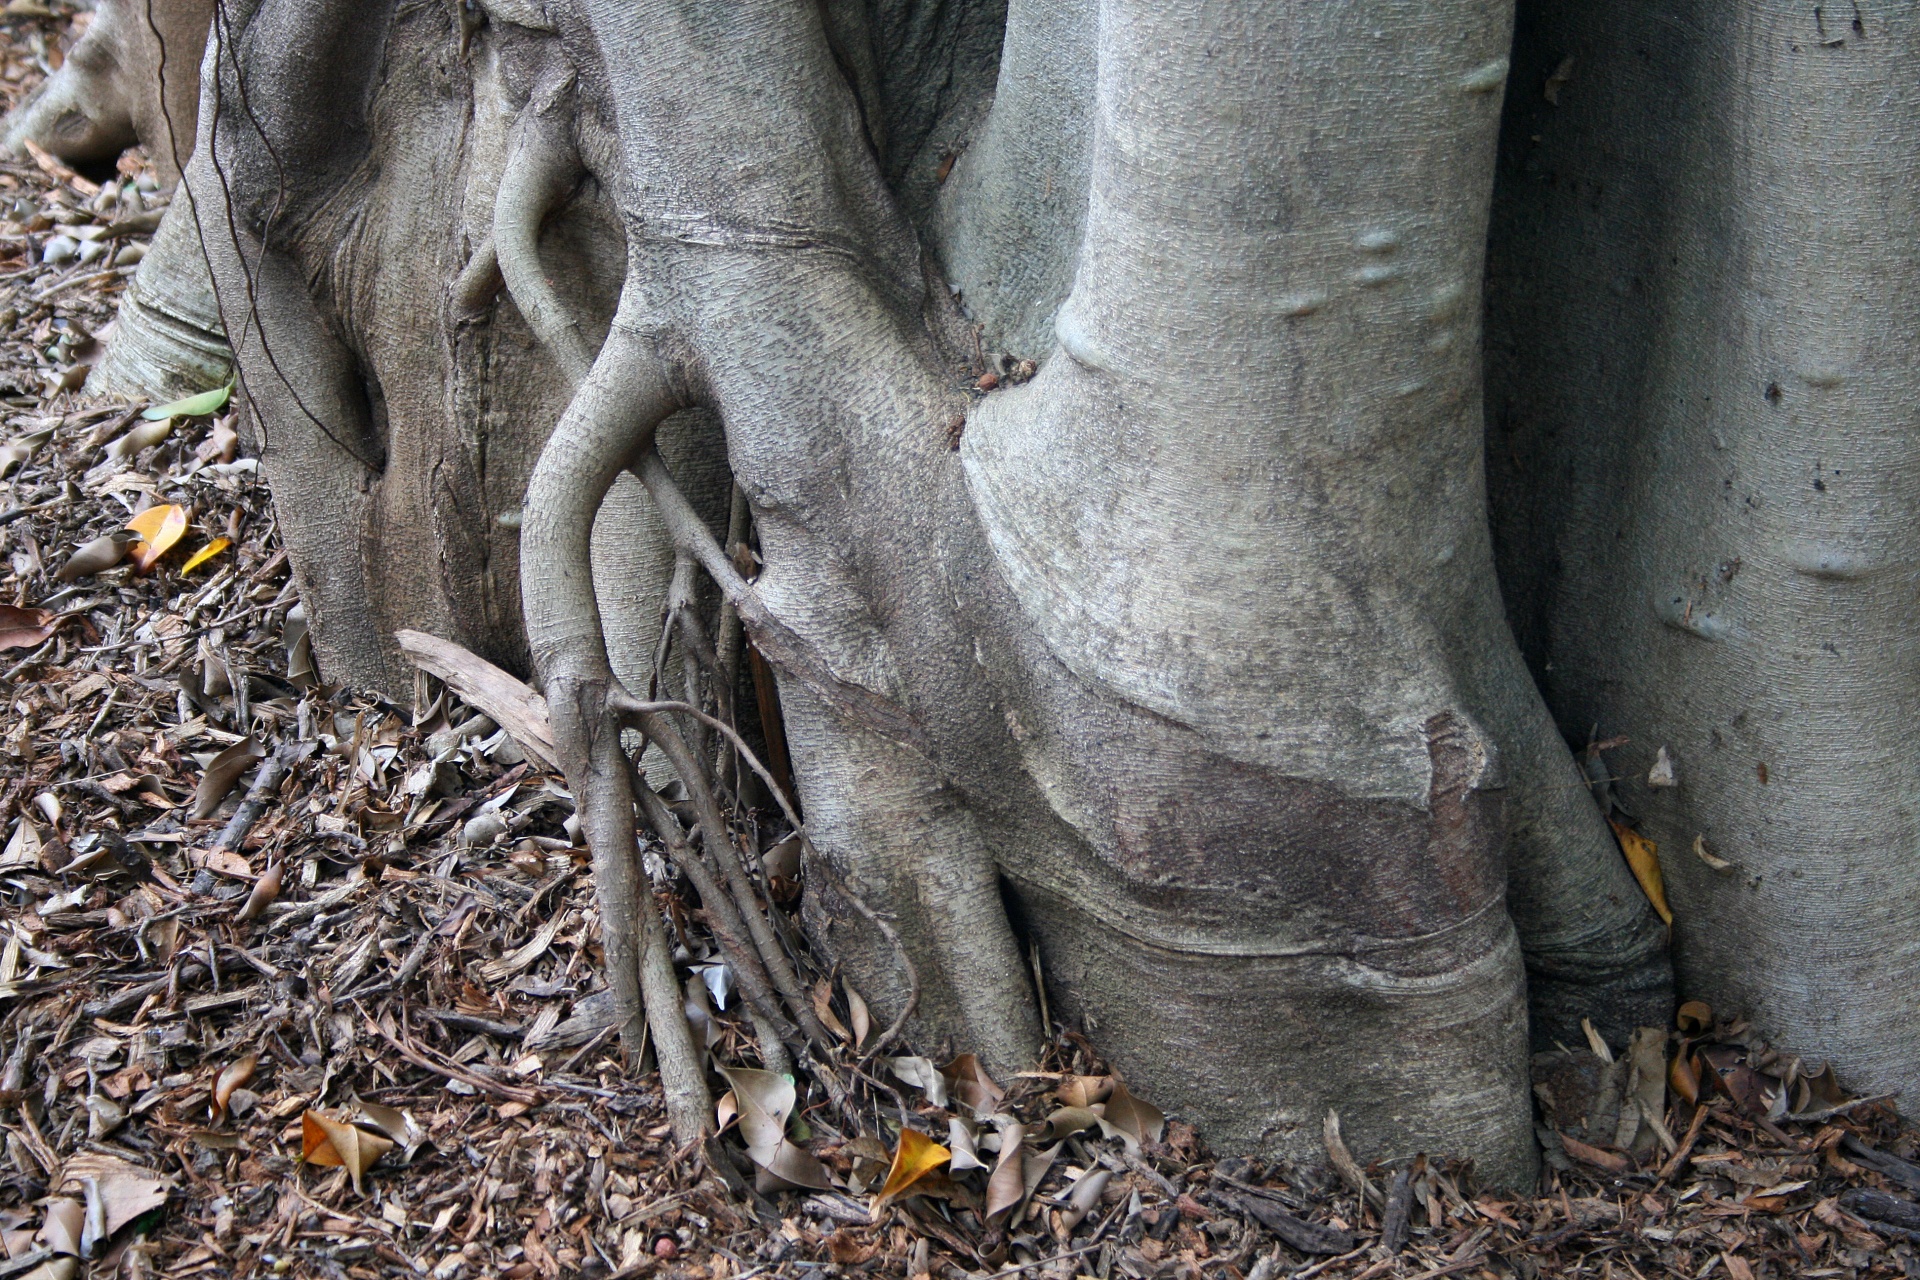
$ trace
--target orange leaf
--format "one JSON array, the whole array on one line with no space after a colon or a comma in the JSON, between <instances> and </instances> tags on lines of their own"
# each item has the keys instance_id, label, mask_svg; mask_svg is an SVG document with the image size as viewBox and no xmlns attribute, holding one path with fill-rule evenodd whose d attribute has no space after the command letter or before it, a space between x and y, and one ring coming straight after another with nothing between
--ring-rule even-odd
<instances>
[{"instance_id":1,"label":"orange leaf","mask_svg":"<svg viewBox=\"0 0 1920 1280\"><path fill-rule=\"evenodd\" d=\"M231 540L223 535L211 540L184 563L180 571L183 574L187 573L219 554L231 545Z\"/></svg>"},{"instance_id":2,"label":"orange leaf","mask_svg":"<svg viewBox=\"0 0 1920 1280\"><path fill-rule=\"evenodd\" d=\"M144 573L177 543L187 528L188 520L186 509L176 504L162 504L141 512L128 521L126 527L138 534L141 540L131 550L137 569Z\"/></svg>"},{"instance_id":3,"label":"orange leaf","mask_svg":"<svg viewBox=\"0 0 1920 1280\"><path fill-rule=\"evenodd\" d=\"M950 1160L950 1151L920 1132L910 1129L903 1129L887 1178L873 1205L876 1209L904 1195L912 1194L914 1185Z\"/></svg>"},{"instance_id":4,"label":"orange leaf","mask_svg":"<svg viewBox=\"0 0 1920 1280\"><path fill-rule=\"evenodd\" d=\"M322 1166L346 1168L357 1192L364 1194L361 1179L366 1170L394 1144L388 1138L367 1132L335 1116L322 1111L310 1109L302 1116L303 1162Z\"/></svg>"},{"instance_id":5,"label":"orange leaf","mask_svg":"<svg viewBox=\"0 0 1920 1280\"><path fill-rule=\"evenodd\" d=\"M1635 878L1657 913L1667 925L1672 926L1674 917L1665 897L1661 867L1656 855L1657 845L1625 825L1609 819L1609 824L1612 828Z\"/></svg>"}]
</instances>

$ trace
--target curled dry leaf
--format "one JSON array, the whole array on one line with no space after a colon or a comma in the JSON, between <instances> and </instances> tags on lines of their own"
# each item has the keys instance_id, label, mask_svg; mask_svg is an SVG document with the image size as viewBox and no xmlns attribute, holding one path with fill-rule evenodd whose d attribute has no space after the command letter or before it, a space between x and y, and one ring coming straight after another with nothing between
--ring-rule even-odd
<instances>
[{"instance_id":1,"label":"curled dry leaf","mask_svg":"<svg viewBox=\"0 0 1920 1280\"><path fill-rule=\"evenodd\" d=\"M1706 846L1704 835L1696 835L1692 848L1696 857L1714 871L1724 873L1734 869L1735 864L1714 854Z\"/></svg>"},{"instance_id":2,"label":"curled dry leaf","mask_svg":"<svg viewBox=\"0 0 1920 1280\"><path fill-rule=\"evenodd\" d=\"M772 1190L787 1186L801 1186L824 1190L833 1186L826 1169L818 1160L786 1138L786 1124L798 1097L792 1079L784 1075L757 1069L733 1068L722 1070L729 1083L741 1133L750 1159L759 1167L761 1190Z\"/></svg>"},{"instance_id":3,"label":"curled dry leaf","mask_svg":"<svg viewBox=\"0 0 1920 1280\"><path fill-rule=\"evenodd\" d=\"M362 1179L367 1169L395 1144L389 1138L362 1130L344 1117L316 1109L309 1109L302 1116L303 1161L314 1165L346 1168L357 1193L364 1194Z\"/></svg>"},{"instance_id":4,"label":"curled dry leaf","mask_svg":"<svg viewBox=\"0 0 1920 1280\"><path fill-rule=\"evenodd\" d=\"M875 1211L901 1197L916 1194L915 1188L922 1180L949 1163L951 1154L949 1150L916 1130L903 1129L885 1182L873 1205Z\"/></svg>"},{"instance_id":5,"label":"curled dry leaf","mask_svg":"<svg viewBox=\"0 0 1920 1280\"><path fill-rule=\"evenodd\" d=\"M1665 924L1671 926L1674 918L1665 896L1662 873L1655 843L1610 817L1609 821L1631 870L1647 898Z\"/></svg>"},{"instance_id":6,"label":"curled dry leaf","mask_svg":"<svg viewBox=\"0 0 1920 1280\"><path fill-rule=\"evenodd\" d=\"M1668 1082L1675 1095L1690 1105L1698 1104L1700 1097L1698 1071L1690 1054L1682 1052L1675 1055L1668 1069Z\"/></svg>"},{"instance_id":7,"label":"curled dry leaf","mask_svg":"<svg viewBox=\"0 0 1920 1280\"><path fill-rule=\"evenodd\" d=\"M978 1156L976 1138L967 1121L957 1116L949 1117L949 1136L948 1143L951 1153L951 1169L956 1172L972 1169L984 1169L988 1167Z\"/></svg>"},{"instance_id":8,"label":"curled dry leaf","mask_svg":"<svg viewBox=\"0 0 1920 1280\"><path fill-rule=\"evenodd\" d=\"M985 1216L990 1221L1018 1205L1024 1199L1026 1188L1024 1165L1022 1160L1024 1127L1010 1118L999 1121L1001 1147L997 1162L989 1178L985 1206Z\"/></svg>"},{"instance_id":9,"label":"curled dry leaf","mask_svg":"<svg viewBox=\"0 0 1920 1280\"><path fill-rule=\"evenodd\" d=\"M1085 1172L1072 1186L1065 1209L1059 1214L1058 1225L1062 1235L1069 1235L1098 1203L1111 1178L1111 1172L1104 1168Z\"/></svg>"},{"instance_id":10,"label":"curled dry leaf","mask_svg":"<svg viewBox=\"0 0 1920 1280\"><path fill-rule=\"evenodd\" d=\"M1112 1079L1106 1076L1068 1075L1055 1090L1055 1096L1064 1106L1086 1108L1105 1101L1112 1089Z\"/></svg>"},{"instance_id":11,"label":"curled dry leaf","mask_svg":"<svg viewBox=\"0 0 1920 1280\"><path fill-rule=\"evenodd\" d=\"M72 582L81 577L98 574L119 564L125 557L129 547L139 540L136 535L122 528L92 540L76 549L55 575L60 582Z\"/></svg>"},{"instance_id":12,"label":"curled dry leaf","mask_svg":"<svg viewBox=\"0 0 1920 1280\"><path fill-rule=\"evenodd\" d=\"M355 1095L349 1115L355 1123L373 1128L402 1147L404 1156L410 1157L427 1136L425 1131L408 1111L393 1108L364 1100Z\"/></svg>"},{"instance_id":13,"label":"curled dry leaf","mask_svg":"<svg viewBox=\"0 0 1920 1280\"><path fill-rule=\"evenodd\" d=\"M163 442L171 433L173 425L171 419L138 423L107 446L105 452L107 457L115 461L123 461L137 455L146 449Z\"/></svg>"},{"instance_id":14,"label":"curled dry leaf","mask_svg":"<svg viewBox=\"0 0 1920 1280\"><path fill-rule=\"evenodd\" d=\"M217 1078L212 1091L211 1108L213 1117L217 1121L225 1115L233 1092L252 1079L258 1064L258 1055L250 1053L224 1068Z\"/></svg>"},{"instance_id":15,"label":"curled dry leaf","mask_svg":"<svg viewBox=\"0 0 1920 1280\"><path fill-rule=\"evenodd\" d=\"M947 1083L950 1096L966 1106L979 1116L987 1116L998 1110L1006 1092L989 1076L974 1054L960 1054L939 1070Z\"/></svg>"},{"instance_id":16,"label":"curled dry leaf","mask_svg":"<svg viewBox=\"0 0 1920 1280\"><path fill-rule=\"evenodd\" d=\"M812 992L812 1002L815 1012L822 1024L842 1040L849 1043L853 1041L853 1035L832 1010L830 1000L831 988L828 979L822 978L814 986Z\"/></svg>"},{"instance_id":17,"label":"curled dry leaf","mask_svg":"<svg viewBox=\"0 0 1920 1280\"><path fill-rule=\"evenodd\" d=\"M1094 1108L1064 1107L1057 1109L1048 1116L1038 1137L1043 1142L1058 1141L1079 1132L1099 1126L1102 1117Z\"/></svg>"},{"instance_id":18,"label":"curled dry leaf","mask_svg":"<svg viewBox=\"0 0 1920 1280\"><path fill-rule=\"evenodd\" d=\"M208 765L196 789L191 814L194 819L211 817L245 771L266 758L267 753L263 745L250 736L219 753Z\"/></svg>"},{"instance_id":19,"label":"curled dry leaf","mask_svg":"<svg viewBox=\"0 0 1920 1280\"><path fill-rule=\"evenodd\" d=\"M47 428L15 438L0 448L0 479L4 478L15 469L31 458L52 438L53 428Z\"/></svg>"},{"instance_id":20,"label":"curled dry leaf","mask_svg":"<svg viewBox=\"0 0 1920 1280\"><path fill-rule=\"evenodd\" d=\"M1680 1005L1676 1013L1676 1024L1682 1032L1693 1034L1705 1032L1713 1026L1713 1016L1711 1008L1707 1003L1699 1000L1689 1000Z\"/></svg>"},{"instance_id":21,"label":"curled dry leaf","mask_svg":"<svg viewBox=\"0 0 1920 1280\"><path fill-rule=\"evenodd\" d=\"M889 1070L902 1081L921 1090L933 1105L943 1107L947 1105L946 1079L930 1059L916 1056L902 1056L886 1059Z\"/></svg>"},{"instance_id":22,"label":"curled dry leaf","mask_svg":"<svg viewBox=\"0 0 1920 1280\"><path fill-rule=\"evenodd\" d=\"M872 1025L871 1015L867 1004L855 988L843 980L843 987L846 995L849 1011L849 1019L853 1036L853 1042L856 1049L862 1046L871 1033Z\"/></svg>"},{"instance_id":23,"label":"curled dry leaf","mask_svg":"<svg viewBox=\"0 0 1920 1280\"><path fill-rule=\"evenodd\" d=\"M55 629L55 615L51 610L0 604L0 651L36 647L51 637Z\"/></svg>"},{"instance_id":24,"label":"curled dry leaf","mask_svg":"<svg viewBox=\"0 0 1920 1280\"><path fill-rule=\"evenodd\" d=\"M188 525L188 514L185 508L177 504L161 504L139 513L130 520L126 527L139 535L140 540L132 546L131 551L136 567L143 574L180 540Z\"/></svg>"},{"instance_id":25,"label":"curled dry leaf","mask_svg":"<svg viewBox=\"0 0 1920 1280\"><path fill-rule=\"evenodd\" d=\"M282 884L282 864L277 862L265 870L255 882L251 892L235 917L236 921L251 921L264 914L268 906L277 899Z\"/></svg>"}]
</instances>

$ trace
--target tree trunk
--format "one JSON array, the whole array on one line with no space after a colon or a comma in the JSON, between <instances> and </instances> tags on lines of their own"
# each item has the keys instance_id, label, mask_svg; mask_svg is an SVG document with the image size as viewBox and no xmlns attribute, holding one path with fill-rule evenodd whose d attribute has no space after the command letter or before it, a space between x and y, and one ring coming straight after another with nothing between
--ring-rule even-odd
<instances>
[{"instance_id":1,"label":"tree trunk","mask_svg":"<svg viewBox=\"0 0 1920 1280\"><path fill-rule=\"evenodd\" d=\"M1568 731L1629 738L1609 759L1619 800L1658 844L1676 919L1676 956L1685 990L1752 1018L1781 1049L1835 1062L1851 1088L1920 1097L1920 1062L1908 995L1920 970L1920 878L1914 871L1920 765L1907 745L1920 702L1913 567L1920 554L1920 450L1912 353L1919 337L1920 114L1888 87L1910 82L1920 62L1920 23L1897 7L1707 6L1683 20L1663 4L1626 0L1600 6L1537 0L1523 6L1493 236L1490 441L1502 567L1529 658ZM1653 789L1645 781L1663 748L1679 785ZM1694 849L1735 865L1715 871Z\"/></svg>"},{"instance_id":2,"label":"tree trunk","mask_svg":"<svg viewBox=\"0 0 1920 1280\"><path fill-rule=\"evenodd\" d=\"M665 1052L691 1057L634 860L635 802L672 856L689 860L753 1006L765 1061L807 1051L820 1032L681 728L646 690L674 566L698 564L778 677L810 846L805 927L884 1016L917 1004L912 1034L1019 1070L1043 1043L1028 957L1037 951L1053 1008L1089 1031L1138 1091L1205 1125L1220 1149L1312 1156L1330 1107L1368 1158L1429 1148L1469 1155L1497 1182L1532 1171L1527 1035L1572 1039L1586 1016L1616 1039L1669 1013L1665 941L1519 658L1495 582L1481 459L1480 289L1510 22L1493 0L1269 6L1238 0L1018 0L1009 6L747 0L492 0L451 25L443 8L255 0L217 31L188 184L326 676L394 689L393 629L431 630L541 679L595 857L615 995L634 1044L643 1000ZM700 818L697 839L627 769L620 734L631 724L663 747ZM752 510L758 569L721 544L729 472ZM677 1096L676 1129L700 1125L692 1092Z\"/></svg>"}]
</instances>

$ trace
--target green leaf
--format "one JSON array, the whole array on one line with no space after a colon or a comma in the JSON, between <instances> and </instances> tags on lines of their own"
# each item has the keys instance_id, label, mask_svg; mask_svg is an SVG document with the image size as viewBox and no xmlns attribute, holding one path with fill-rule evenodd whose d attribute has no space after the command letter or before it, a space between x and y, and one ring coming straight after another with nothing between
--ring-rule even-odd
<instances>
[{"instance_id":1,"label":"green leaf","mask_svg":"<svg viewBox=\"0 0 1920 1280\"><path fill-rule=\"evenodd\" d=\"M145 419L155 421L176 417L196 417L208 415L225 406L229 400L231 388L227 385L218 388L144 410L141 416Z\"/></svg>"}]
</instances>

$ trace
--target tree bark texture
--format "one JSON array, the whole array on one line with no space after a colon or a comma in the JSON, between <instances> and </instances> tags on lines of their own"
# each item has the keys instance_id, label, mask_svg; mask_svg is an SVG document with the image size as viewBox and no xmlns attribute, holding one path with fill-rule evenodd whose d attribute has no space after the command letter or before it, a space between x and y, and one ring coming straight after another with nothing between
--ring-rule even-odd
<instances>
[{"instance_id":1,"label":"tree bark texture","mask_svg":"<svg viewBox=\"0 0 1920 1280\"><path fill-rule=\"evenodd\" d=\"M1676 919L1676 962L1686 991L1751 1015L1776 1045L1836 1063L1852 1089L1920 1098L1920 1060L1909 994L1920 971L1919 766L1907 742L1920 705L1914 566L1920 555L1920 450L1912 354L1920 334L1920 106L1910 88L1920 59L1920 19L1900 5L1682 7L1636 0L1599 7L1534 0L1522 4L1491 241L1489 450L1501 567L1523 648L1568 732L1631 740L1608 757L1620 802L1658 844ZM1675 762L1676 787L1651 789L1644 782L1660 748ZM1734 868L1718 872L1691 851L1696 841Z\"/></svg>"},{"instance_id":2,"label":"tree bark texture","mask_svg":"<svg viewBox=\"0 0 1920 1280\"><path fill-rule=\"evenodd\" d=\"M216 23L188 189L328 676L394 688L397 627L438 633L543 681L573 785L604 800L591 829L606 911L643 911L617 705L648 682L674 564L697 564L779 678L787 738L813 848L805 927L885 1016L920 991L914 1034L1022 1068L1042 1042L1027 956L1037 946L1053 1007L1089 1029L1136 1090L1204 1123L1220 1148L1310 1154L1331 1107L1363 1155L1461 1151L1499 1179L1531 1169L1525 1054L1592 1021L1615 1040L1669 1013L1668 945L1565 744L1619 735L1611 797L1662 849L1683 983L1873 1091L1919 1084L1903 992L1920 957L1911 753L1916 474L1910 364L1919 119L1906 92L1920 38L1904 13L1525 0L1518 20L1494 0L1256 4L1246 0L776 3L772 0L492 0L456 19L443 6L256 0ZM639 942L613 959L629 1015L670 985ZM761 565L748 574L724 544L729 477L750 507ZM764 1028L806 1044L778 1009L788 979L766 947ZM916 985L851 893L878 907L914 957ZM1642 784L1660 747L1677 763L1677 787ZM1038 374L979 390L1030 358Z\"/></svg>"}]
</instances>

